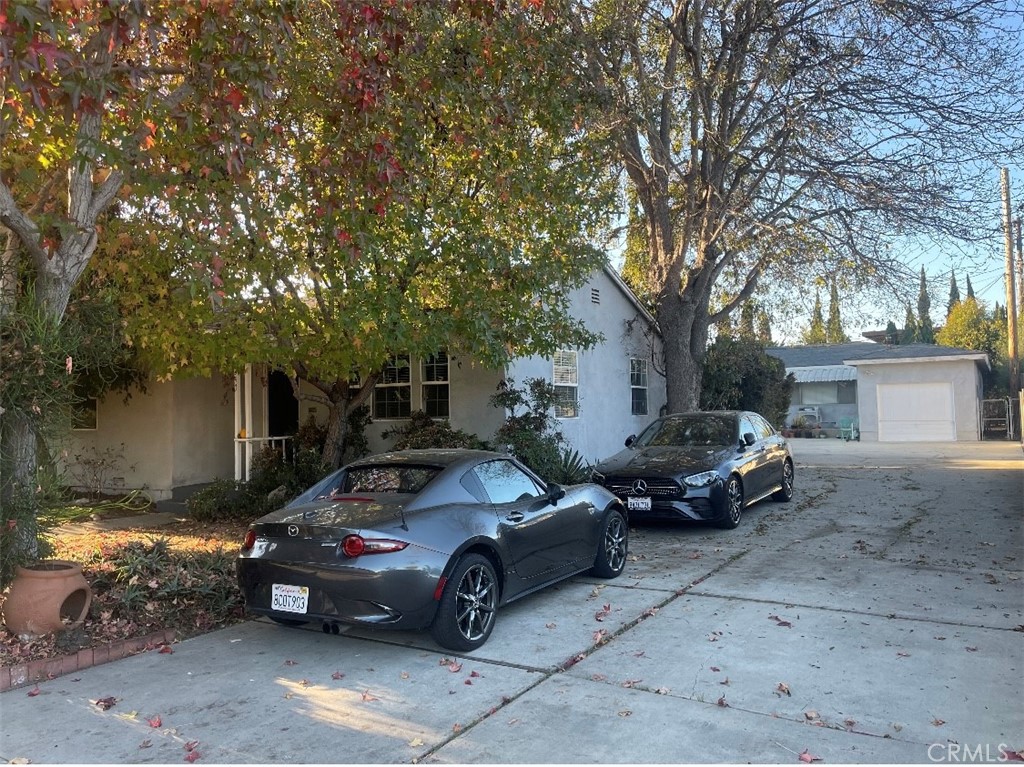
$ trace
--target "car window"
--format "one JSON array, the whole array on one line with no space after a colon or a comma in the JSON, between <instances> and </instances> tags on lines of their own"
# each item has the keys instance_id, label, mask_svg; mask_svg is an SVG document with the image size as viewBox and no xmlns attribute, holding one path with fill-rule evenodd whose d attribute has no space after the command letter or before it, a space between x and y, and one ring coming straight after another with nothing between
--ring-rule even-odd
<instances>
[{"instance_id":1,"label":"car window","mask_svg":"<svg viewBox=\"0 0 1024 767\"><path fill-rule=\"evenodd\" d=\"M759 431L754 424L751 418L744 416L740 418L740 438L747 433L752 433L756 439L761 439L763 435Z\"/></svg>"},{"instance_id":2,"label":"car window","mask_svg":"<svg viewBox=\"0 0 1024 767\"><path fill-rule=\"evenodd\" d=\"M756 414L751 414L750 418L755 429L755 435L760 439L768 438L775 433L771 425L762 417Z\"/></svg>"},{"instance_id":3,"label":"car window","mask_svg":"<svg viewBox=\"0 0 1024 767\"><path fill-rule=\"evenodd\" d=\"M540 496L546 491L534 480L511 461L503 460L496 460L481 463L474 470L477 477L492 503L501 504Z\"/></svg>"},{"instance_id":4,"label":"car window","mask_svg":"<svg viewBox=\"0 0 1024 767\"><path fill-rule=\"evenodd\" d=\"M727 416L705 416L669 417L657 421L641 434L635 444L640 447L649 446L711 446L726 445L735 441L735 421Z\"/></svg>"},{"instance_id":5,"label":"car window","mask_svg":"<svg viewBox=\"0 0 1024 767\"><path fill-rule=\"evenodd\" d=\"M341 493L390 493L413 494L418 493L442 470L437 467L414 466L404 465L375 465L355 467L346 471L339 477L340 481L330 488L326 488L320 497L332 496Z\"/></svg>"}]
</instances>

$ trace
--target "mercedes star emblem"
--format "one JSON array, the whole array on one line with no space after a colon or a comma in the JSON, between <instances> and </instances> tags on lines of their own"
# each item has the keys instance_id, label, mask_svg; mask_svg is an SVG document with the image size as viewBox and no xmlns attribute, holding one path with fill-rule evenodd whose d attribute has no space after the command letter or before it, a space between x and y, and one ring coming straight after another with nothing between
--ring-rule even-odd
<instances>
[{"instance_id":1,"label":"mercedes star emblem","mask_svg":"<svg viewBox=\"0 0 1024 767\"><path fill-rule=\"evenodd\" d=\"M635 495L643 495L647 493L648 487L646 481L639 479L634 481L632 485L632 493Z\"/></svg>"},{"instance_id":2,"label":"mercedes star emblem","mask_svg":"<svg viewBox=\"0 0 1024 767\"><path fill-rule=\"evenodd\" d=\"M289 536L294 537L298 536L299 532L299 527L293 524L288 526L287 531Z\"/></svg>"}]
</instances>

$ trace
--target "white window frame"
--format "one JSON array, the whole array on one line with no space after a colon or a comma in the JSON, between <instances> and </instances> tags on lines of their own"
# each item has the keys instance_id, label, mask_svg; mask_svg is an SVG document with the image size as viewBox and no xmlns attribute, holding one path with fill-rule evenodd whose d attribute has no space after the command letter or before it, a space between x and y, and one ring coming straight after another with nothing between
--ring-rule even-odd
<instances>
[{"instance_id":1,"label":"white window frame","mask_svg":"<svg viewBox=\"0 0 1024 767\"><path fill-rule=\"evenodd\" d=\"M578 418L580 413L578 391L579 384L578 351L570 349L558 349L552 359L552 383L560 398L554 406L554 416L561 419Z\"/></svg>"},{"instance_id":2,"label":"white window frame","mask_svg":"<svg viewBox=\"0 0 1024 767\"><path fill-rule=\"evenodd\" d=\"M391 357L382 369L381 379L374 388L373 405L372 411L374 420L403 420L408 418L412 409L411 397L412 393L410 354L398 354ZM410 412L398 415L379 415L378 406L383 405L385 412L389 403L385 400L378 403L378 395L387 396L388 390L399 391L403 389L406 393L406 400ZM389 370L394 371L394 380L388 381Z\"/></svg>"},{"instance_id":3,"label":"white window frame","mask_svg":"<svg viewBox=\"0 0 1024 767\"><path fill-rule=\"evenodd\" d=\"M649 403L648 394L649 384L648 363L646 359L638 358L630 358L630 403L631 415L639 415L644 416L649 414ZM643 394L643 412L638 412L636 407L637 403L636 394L641 390Z\"/></svg>"},{"instance_id":4,"label":"white window frame","mask_svg":"<svg viewBox=\"0 0 1024 767\"><path fill-rule=\"evenodd\" d=\"M451 393L450 382L450 359L446 350L442 349L434 354L422 359L420 367L421 371L421 403L422 409L430 418L445 419L450 418L450 399ZM435 395L434 399L438 402L444 402L444 414L429 413L427 409L429 400L428 395L428 390L440 390L444 388L444 396ZM443 378L428 378L428 367L434 368L434 375L438 374L439 369L443 367Z\"/></svg>"}]
</instances>

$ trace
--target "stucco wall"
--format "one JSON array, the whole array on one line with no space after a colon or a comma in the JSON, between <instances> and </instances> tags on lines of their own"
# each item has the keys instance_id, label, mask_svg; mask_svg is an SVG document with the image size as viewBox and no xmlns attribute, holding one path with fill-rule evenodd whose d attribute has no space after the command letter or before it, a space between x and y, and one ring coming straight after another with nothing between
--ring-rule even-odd
<instances>
[{"instance_id":1,"label":"stucco wall","mask_svg":"<svg viewBox=\"0 0 1024 767\"><path fill-rule=\"evenodd\" d=\"M861 441L878 441L878 386L888 384L952 383L955 436L956 441L972 441L980 439L979 409L982 387L981 377L976 363L972 360L939 360L873 364L862 362L857 363L858 377L858 403Z\"/></svg>"},{"instance_id":2,"label":"stucco wall","mask_svg":"<svg viewBox=\"0 0 1024 767\"><path fill-rule=\"evenodd\" d=\"M651 340L643 334L644 320L638 316L636 308L604 272L600 271L585 285L571 294L572 314L584 320L589 330L603 335L604 341L593 348L578 351L579 417L559 419L559 427L568 441L591 464L621 450L627 436L638 433L659 415L666 402L665 380L651 361ZM630 359L634 357L648 360L648 416L631 415ZM552 359L534 356L517 360L510 365L509 372L518 385L528 378L553 379ZM599 304L592 302L592 289L599 290ZM656 351L660 360L661 345L658 339Z\"/></svg>"},{"instance_id":3,"label":"stucco wall","mask_svg":"<svg viewBox=\"0 0 1024 767\"><path fill-rule=\"evenodd\" d=\"M222 378L218 376L211 378L173 381L173 447L172 488L208 482L216 478L230 478L234 476L233 455L234 420L233 413L233 392L226 387Z\"/></svg>"}]
</instances>

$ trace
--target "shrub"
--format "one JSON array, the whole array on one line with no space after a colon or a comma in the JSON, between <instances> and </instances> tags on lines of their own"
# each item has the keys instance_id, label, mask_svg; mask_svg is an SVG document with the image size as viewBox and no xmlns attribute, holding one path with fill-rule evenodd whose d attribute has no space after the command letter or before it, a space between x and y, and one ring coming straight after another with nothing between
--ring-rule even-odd
<instances>
[{"instance_id":1,"label":"shrub","mask_svg":"<svg viewBox=\"0 0 1024 767\"><path fill-rule=\"evenodd\" d=\"M241 518L244 509L248 516L248 494L245 489L245 484L225 479L219 479L190 496L185 503L193 520L205 522L224 521Z\"/></svg>"},{"instance_id":2,"label":"shrub","mask_svg":"<svg viewBox=\"0 0 1024 767\"><path fill-rule=\"evenodd\" d=\"M535 378L526 380L524 388L516 388L514 380L502 381L499 385L497 393L490 398L492 405L505 409L509 414L495 436L495 442L506 449L540 476L549 481L566 482L567 471L573 468L573 459L564 457L563 453L568 451L564 437L555 427L556 422L550 410L560 397L554 386L543 379Z\"/></svg>"},{"instance_id":3,"label":"shrub","mask_svg":"<svg viewBox=\"0 0 1024 767\"><path fill-rule=\"evenodd\" d=\"M435 420L421 411L416 411L410 414L408 422L399 427L385 431L382 435L385 439L397 437L393 450L436 448L454 448L487 449L488 445L477 437L462 430L453 429L447 420Z\"/></svg>"}]
</instances>

